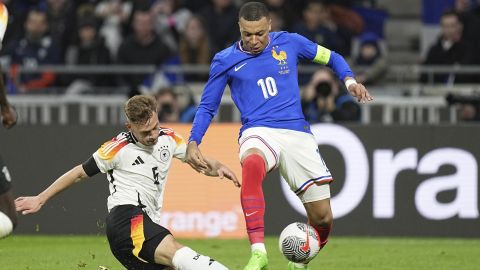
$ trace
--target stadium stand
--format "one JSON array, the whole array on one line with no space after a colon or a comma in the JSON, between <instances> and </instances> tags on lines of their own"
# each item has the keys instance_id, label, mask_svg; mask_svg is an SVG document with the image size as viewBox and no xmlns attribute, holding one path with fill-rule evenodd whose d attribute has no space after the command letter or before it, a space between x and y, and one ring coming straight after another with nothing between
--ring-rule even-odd
<instances>
[{"instance_id":1,"label":"stadium stand","mask_svg":"<svg viewBox=\"0 0 480 270\"><path fill-rule=\"evenodd\" d=\"M431 123L455 123L461 120L458 111L464 96L475 98L480 89L479 85L441 85L419 82L420 74L426 74L427 78L432 78L434 74L458 73L475 74L480 73L480 66L424 66L420 65L427 49L437 39L439 17L446 7L453 7L454 0L437 1L393 0L379 0L375 1L340 1L363 17L365 31L376 34L380 50L385 60L383 77L368 87L376 98L376 102L362 107L362 123L408 124ZM143 65L120 65L113 50L111 52L112 64L95 64L97 60L88 61L88 65L72 64L64 60L59 65L45 65L25 60L23 65L16 66L15 77L8 71L6 75L12 102L22 116L19 120L20 124L39 124L46 125L54 123L66 124L75 123L116 123L122 120L121 103L135 86L123 84L121 79L128 75L137 75L144 78L138 87L139 91L155 93L158 89L171 86L177 89L188 88L193 92L197 104L209 69L208 64L194 65L181 64L179 52L172 51L163 66ZM155 12L161 19L155 20L155 27L164 31L169 27L170 47L174 49L182 34L184 28L173 20L181 14L182 22L186 21L189 14L197 14L202 21L201 14L205 14L201 8L187 10L192 4L187 0L180 6L181 1L170 1L173 6L169 7L161 6L155 1L124 2L117 11L110 14L100 12L113 3L107 1L62 1L66 3L64 7L55 7L56 11L84 17L97 16L99 33L104 38L98 42L108 41L111 37L102 32L103 28L120 15L121 20L116 24L122 40L131 35L132 14L138 10L145 10L154 6ZM52 12L48 1L40 1L35 5L28 2L22 3L14 1L8 5L12 15L12 25L7 33L0 59L7 72L15 48L10 47L23 33L23 23L26 19L29 10L48 10L47 15ZM55 83L31 94L17 94L21 75L40 74L52 71L56 76ZM82 85L81 96L69 96L64 94L75 92L67 90L72 77L89 76L108 76L108 84L96 85ZM239 115L230 98L224 97L217 121L239 121ZM353 39L352 58L358 54L359 45L364 35L360 35ZM317 66L302 66L299 73L309 76L317 70ZM300 19L302 7L306 6L306 1L301 1L295 9L296 15L289 17ZM365 70L365 66L353 66L360 75ZM444 97L450 93L454 94L453 102L448 102ZM182 51L183 58L196 50ZM75 24L78 30L82 24L82 20L76 20ZM230 1L238 6L243 1ZM72 40L71 44L76 45L77 40Z\"/></svg>"}]
</instances>

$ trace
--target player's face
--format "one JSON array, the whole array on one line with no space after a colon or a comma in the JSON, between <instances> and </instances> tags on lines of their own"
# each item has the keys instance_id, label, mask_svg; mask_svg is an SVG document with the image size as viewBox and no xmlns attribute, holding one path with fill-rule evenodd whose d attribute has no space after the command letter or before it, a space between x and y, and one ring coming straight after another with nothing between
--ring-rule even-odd
<instances>
[{"instance_id":1,"label":"player's face","mask_svg":"<svg viewBox=\"0 0 480 270\"><path fill-rule=\"evenodd\" d=\"M269 39L268 35L271 29L271 21L268 17L263 17L257 21L248 21L243 18L240 18L239 23L240 30L242 41L242 47L247 51L256 54L262 52L268 44Z\"/></svg>"},{"instance_id":2,"label":"player's face","mask_svg":"<svg viewBox=\"0 0 480 270\"><path fill-rule=\"evenodd\" d=\"M156 144L159 136L159 130L160 126L157 113L152 111L152 115L147 122L143 124L127 123L127 128L131 131L138 141L144 145L149 146Z\"/></svg>"}]
</instances>

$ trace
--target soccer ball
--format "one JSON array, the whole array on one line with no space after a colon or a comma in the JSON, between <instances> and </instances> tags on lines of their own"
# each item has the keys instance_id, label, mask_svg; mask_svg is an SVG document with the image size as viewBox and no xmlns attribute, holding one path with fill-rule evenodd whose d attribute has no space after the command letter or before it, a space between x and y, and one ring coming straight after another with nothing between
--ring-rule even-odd
<instances>
[{"instance_id":1,"label":"soccer ball","mask_svg":"<svg viewBox=\"0 0 480 270\"><path fill-rule=\"evenodd\" d=\"M290 261L297 263L307 263L313 259L320 251L320 239L318 234L315 229L311 226L304 223L296 222L287 226L281 233L279 239L279 246L280 250L286 258Z\"/></svg>"}]
</instances>

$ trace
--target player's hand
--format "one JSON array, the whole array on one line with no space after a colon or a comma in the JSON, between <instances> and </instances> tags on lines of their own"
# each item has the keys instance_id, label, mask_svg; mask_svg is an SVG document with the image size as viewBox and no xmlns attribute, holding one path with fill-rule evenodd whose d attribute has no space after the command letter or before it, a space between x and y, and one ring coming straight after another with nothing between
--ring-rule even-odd
<instances>
[{"instance_id":1,"label":"player's hand","mask_svg":"<svg viewBox=\"0 0 480 270\"><path fill-rule=\"evenodd\" d=\"M363 103L368 102L366 101L371 101L374 99L373 98L363 84L359 83L355 83L351 85L350 85L348 89L349 93L354 97L357 98L357 101Z\"/></svg>"},{"instance_id":2,"label":"player's hand","mask_svg":"<svg viewBox=\"0 0 480 270\"><path fill-rule=\"evenodd\" d=\"M229 179L233 182L236 187L241 187L241 185L233 171L232 171L227 167L224 165L220 165L220 166L217 170L218 177L221 179L225 178Z\"/></svg>"},{"instance_id":3,"label":"player's hand","mask_svg":"<svg viewBox=\"0 0 480 270\"><path fill-rule=\"evenodd\" d=\"M204 173L210 169L207 162L200 151L195 141L190 141L187 147L185 161L194 169L198 172Z\"/></svg>"},{"instance_id":4,"label":"player's hand","mask_svg":"<svg viewBox=\"0 0 480 270\"><path fill-rule=\"evenodd\" d=\"M39 196L31 196L27 197L20 197L15 200L15 207L17 212L21 212L24 215L38 212L40 210L44 203L40 198Z\"/></svg>"},{"instance_id":5,"label":"player's hand","mask_svg":"<svg viewBox=\"0 0 480 270\"><path fill-rule=\"evenodd\" d=\"M1 117L3 126L8 129L12 127L16 124L17 120L17 115L13 107L9 105L8 105L1 108Z\"/></svg>"}]
</instances>

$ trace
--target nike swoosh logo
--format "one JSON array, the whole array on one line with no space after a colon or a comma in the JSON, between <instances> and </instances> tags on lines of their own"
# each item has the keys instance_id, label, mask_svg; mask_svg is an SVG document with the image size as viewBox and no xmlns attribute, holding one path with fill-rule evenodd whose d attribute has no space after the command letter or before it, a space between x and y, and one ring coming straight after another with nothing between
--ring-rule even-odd
<instances>
[{"instance_id":1,"label":"nike swoosh logo","mask_svg":"<svg viewBox=\"0 0 480 270\"><path fill-rule=\"evenodd\" d=\"M241 69L241 68L247 64L248 63L245 63L237 67L236 65L234 69L235 71L236 72Z\"/></svg>"},{"instance_id":2,"label":"nike swoosh logo","mask_svg":"<svg viewBox=\"0 0 480 270\"><path fill-rule=\"evenodd\" d=\"M310 249L309 236L308 229L307 227L306 238L306 243L300 248L305 252L306 252Z\"/></svg>"},{"instance_id":3,"label":"nike swoosh logo","mask_svg":"<svg viewBox=\"0 0 480 270\"><path fill-rule=\"evenodd\" d=\"M250 213L246 213L245 216L248 217L258 212L259 211L257 211Z\"/></svg>"}]
</instances>

